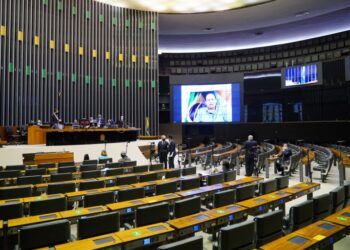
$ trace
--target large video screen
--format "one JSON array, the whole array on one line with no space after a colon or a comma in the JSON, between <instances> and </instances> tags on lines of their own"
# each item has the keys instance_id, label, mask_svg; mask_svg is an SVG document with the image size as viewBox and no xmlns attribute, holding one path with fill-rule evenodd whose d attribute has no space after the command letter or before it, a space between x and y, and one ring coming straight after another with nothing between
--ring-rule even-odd
<instances>
[{"instance_id":1,"label":"large video screen","mask_svg":"<svg viewBox=\"0 0 350 250\"><path fill-rule=\"evenodd\" d=\"M211 123L234 122L240 122L240 83L229 83L227 84L206 84L184 85L173 85L173 90L172 94L173 98L172 106L173 122L176 123Z\"/></svg>"},{"instance_id":2,"label":"large video screen","mask_svg":"<svg viewBox=\"0 0 350 250\"><path fill-rule=\"evenodd\" d=\"M317 63L313 64L311 64L299 66L288 67L283 69L282 74L282 87L290 87L308 85L317 84L321 84L321 64Z\"/></svg>"}]
</instances>

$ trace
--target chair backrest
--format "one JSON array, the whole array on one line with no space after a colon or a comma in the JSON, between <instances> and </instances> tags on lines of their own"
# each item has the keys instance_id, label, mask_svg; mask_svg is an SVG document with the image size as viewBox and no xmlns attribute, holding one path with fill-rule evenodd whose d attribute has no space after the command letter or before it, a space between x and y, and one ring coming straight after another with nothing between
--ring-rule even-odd
<instances>
[{"instance_id":1,"label":"chair backrest","mask_svg":"<svg viewBox=\"0 0 350 250\"><path fill-rule=\"evenodd\" d=\"M154 171L163 170L164 168L164 167L163 163L158 163L160 164L153 164L149 166L149 171Z\"/></svg>"},{"instance_id":2,"label":"chair backrest","mask_svg":"<svg viewBox=\"0 0 350 250\"><path fill-rule=\"evenodd\" d=\"M70 224L68 220L64 219L65 220L59 220L51 222L48 222L32 225L22 227L19 231L19 248L23 250L28 249L32 249L44 247L48 246L52 246L68 242L70 238Z\"/></svg>"},{"instance_id":3,"label":"chair backrest","mask_svg":"<svg viewBox=\"0 0 350 250\"><path fill-rule=\"evenodd\" d=\"M98 164L98 160L97 159L95 160L84 160L82 164L83 165L97 165Z\"/></svg>"},{"instance_id":4,"label":"chair backrest","mask_svg":"<svg viewBox=\"0 0 350 250\"><path fill-rule=\"evenodd\" d=\"M96 189L105 187L105 183L102 179L101 181L97 180L90 180L92 181L88 181L80 182L79 186L79 190L81 191L83 190Z\"/></svg>"},{"instance_id":5,"label":"chair backrest","mask_svg":"<svg viewBox=\"0 0 350 250\"><path fill-rule=\"evenodd\" d=\"M17 185L21 185L34 184L38 184L43 182L42 176L40 175L36 175L32 176L22 176L17 178Z\"/></svg>"},{"instance_id":6,"label":"chair backrest","mask_svg":"<svg viewBox=\"0 0 350 250\"><path fill-rule=\"evenodd\" d=\"M225 227L221 228L220 232L219 233L219 242L218 240L219 249L253 249L254 233L255 228L255 224L254 221L246 221L240 223Z\"/></svg>"},{"instance_id":7,"label":"chair backrest","mask_svg":"<svg viewBox=\"0 0 350 250\"><path fill-rule=\"evenodd\" d=\"M156 185L156 195L166 194L169 193L173 193L177 191L177 182L175 181L171 182L170 182L162 184Z\"/></svg>"},{"instance_id":8,"label":"chair backrest","mask_svg":"<svg viewBox=\"0 0 350 250\"><path fill-rule=\"evenodd\" d=\"M193 214L201 212L200 211L201 205L201 201L199 196L196 196L192 197L180 200L175 202L174 205L174 217L177 218L178 218Z\"/></svg>"},{"instance_id":9,"label":"chair backrest","mask_svg":"<svg viewBox=\"0 0 350 250\"><path fill-rule=\"evenodd\" d=\"M350 204L350 183L348 183L344 185L345 195L344 208Z\"/></svg>"},{"instance_id":10,"label":"chair backrest","mask_svg":"<svg viewBox=\"0 0 350 250\"><path fill-rule=\"evenodd\" d=\"M224 172L224 181L226 182L236 180L236 170L229 170L231 171Z\"/></svg>"},{"instance_id":11,"label":"chair backrest","mask_svg":"<svg viewBox=\"0 0 350 250\"><path fill-rule=\"evenodd\" d=\"M169 204L166 202L162 202L152 205L144 206L136 208L136 214L135 223L137 227L139 227L143 226L160 222L163 222L169 220Z\"/></svg>"},{"instance_id":12,"label":"chair backrest","mask_svg":"<svg viewBox=\"0 0 350 250\"><path fill-rule=\"evenodd\" d=\"M149 167L148 165L145 165L141 166L134 166L133 168L133 172L135 173L148 172Z\"/></svg>"},{"instance_id":13,"label":"chair backrest","mask_svg":"<svg viewBox=\"0 0 350 250\"><path fill-rule=\"evenodd\" d=\"M13 187L2 189L0 189L0 200L8 199L12 199L19 198L28 197L32 195L32 186L23 186L21 187Z\"/></svg>"},{"instance_id":14,"label":"chair backrest","mask_svg":"<svg viewBox=\"0 0 350 250\"><path fill-rule=\"evenodd\" d=\"M158 176L157 173L150 173L148 174L144 174L139 176L139 181L142 182L153 181L157 180Z\"/></svg>"},{"instance_id":15,"label":"chair backrest","mask_svg":"<svg viewBox=\"0 0 350 250\"><path fill-rule=\"evenodd\" d=\"M4 171L0 171L0 178L15 178L20 176L20 170L2 170Z\"/></svg>"},{"instance_id":16,"label":"chair backrest","mask_svg":"<svg viewBox=\"0 0 350 250\"><path fill-rule=\"evenodd\" d=\"M119 231L120 227L120 216L118 212L110 212L108 213L91 216L85 216L78 219L77 224L77 238L79 239L83 239L105 234Z\"/></svg>"},{"instance_id":17,"label":"chair backrest","mask_svg":"<svg viewBox=\"0 0 350 250\"><path fill-rule=\"evenodd\" d=\"M117 168L121 166L121 163L117 162L113 162L109 163L106 163L105 166L107 168Z\"/></svg>"},{"instance_id":18,"label":"chair backrest","mask_svg":"<svg viewBox=\"0 0 350 250\"><path fill-rule=\"evenodd\" d=\"M315 197L313 197L314 209L314 221L317 221L322 219L326 217L330 214L331 208L331 197L329 193L325 193L327 194L320 195Z\"/></svg>"},{"instance_id":19,"label":"chair backrest","mask_svg":"<svg viewBox=\"0 0 350 250\"><path fill-rule=\"evenodd\" d=\"M175 169L170 171L169 171L165 173L165 178L176 178L181 176L181 169Z\"/></svg>"},{"instance_id":20,"label":"chair backrest","mask_svg":"<svg viewBox=\"0 0 350 250\"><path fill-rule=\"evenodd\" d=\"M80 165L80 172L90 171L95 170L97 170L97 164L87 164L89 165L82 164L84 165Z\"/></svg>"},{"instance_id":21,"label":"chair backrest","mask_svg":"<svg viewBox=\"0 0 350 250\"><path fill-rule=\"evenodd\" d=\"M272 241L282 236L282 227L284 214L283 210L278 210L276 211L270 212L270 213L257 216L254 219L256 223L256 247L259 247Z\"/></svg>"},{"instance_id":22,"label":"chair backrest","mask_svg":"<svg viewBox=\"0 0 350 250\"><path fill-rule=\"evenodd\" d=\"M38 168L45 168L46 169L51 168L55 168L56 166L56 164L54 163L40 163L39 165L38 163Z\"/></svg>"},{"instance_id":23,"label":"chair backrest","mask_svg":"<svg viewBox=\"0 0 350 250\"><path fill-rule=\"evenodd\" d=\"M207 185L213 185L221 183L225 182L224 181L224 174L222 173L215 173L217 174L212 174L207 177Z\"/></svg>"},{"instance_id":24,"label":"chair backrest","mask_svg":"<svg viewBox=\"0 0 350 250\"><path fill-rule=\"evenodd\" d=\"M130 200L144 198L145 196L145 191L143 187L139 187L141 188L136 188L120 190L118 192L118 202Z\"/></svg>"},{"instance_id":25,"label":"chair backrest","mask_svg":"<svg viewBox=\"0 0 350 250\"><path fill-rule=\"evenodd\" d=\"M194 177L196 178L185 179L181 180L181 185L180 183L181 189L182 190L186 190L198 188L200 187L200 177Z\"/></svg>"},{"instance_id":26,"label":"chair backrest","mask_svg":"<svg viewBox=\"0 0 350 250\"><path fill-rule=\"evenodd\" d=\"M310 224L313 222L313 200L308 200L291 207L289 212L291 229L293 231L300 228Z\"/></svg>"},{"instance_id":27,"label":"chair backrest","mask_svg":"<svg viewBox=\"0 0 350 250\"><path fill-rule=\"evenodd\" d=\"M255 193L256 187L255 183L250 185L247 185L242 187L238 187L236 190L236 200L237 202L252 198L253 198Z\"/></svg>"},{"instance_id":28,"label":"chair backrest","mask_svg":"<svg viewBox=\"0 0 350 250\"><path fill-rule=\"evenodd\" d=\"M26 169L25 165L21 164L19 165L10 165L6 166L5 170L24 170Z\"/></svg>"},{"instance_id":29,"label":"chair backrest","mask_svg":"<svg viewBox=\"0 0 350 250\"><path fill-rule=\"evenodd\" d=\"M116 185L123 185L134 184L138 182L137 177L136 175L131 175L133 176L118 176L116 179Z\"/></svg>"},{"instance_id":30,"label":"chair backrest","mask_svg":"<svg viewBox=\"0 0 350 250\"><path fill-rule=\"evenodd\" d=\"M21 202L16 202L12 203L8 203L0 204L0 220L7 220L17 218L19 218L23 216L23 203Z\"/></svg>"},{"instance_id":31,"label":"chair backrest","mask_svg":"<svg viewBox=\"0 0 350 250\"><path fill-rule=\"evenodd\" d=\"M337 212L338 211L342 209L344 205L345 201L345 190L344 186L340 186L330 191L331 198L331 202L332 206L331 209L331 213Z\"/></svg>"},{"instance_id":32,"label":"chair backrest","mask_svg":"<svg viewBox=\"0 0 350 250\"><path fill-rule=\"evenodd\" d=\"M113 176L122 175L124 172L125 171L121 168L113 168L111 169L107 169L105 172L105 176Z\"/></svg>"},{"instance_id":33,"label":"chair backrest","mask_svg":"<svg viewBox=\"0 0 350 250\"><path fill-rule=\"evenodd\" d=\"M121 167L133 167L137 165L137 161L128 161L124 162L121 162Z\"/></svg>"},{"instance_id":34,"label":"chair backrest","mask_svg":"<svg viewBox=\"0 0 350 250\"><path fill-rule=\"evenodd\" d=\"M88 207L102 205L113 203L115 202L115 193L112 191L108 192L105 192L92 194L88 194L84 196L84 207Z\"/></svg>"},{"instance_id":35,"label":"chair backrest","mask_svg":"<svg viewBox=\"0 0 350 250\"><path fill-rule=\"evenodd\" d=\"M36 169L27 169L25 172L25 176L41 175L45 175L47 173L47 169L45 168L38 168Z\"/></svg>"},{"instance_id":36,"label":"chair backrest","mask_svg":"<svg viewBox=\"0 0 350 250\"><path fill-rule=\"evenodd\" d=\"M183 168L182 171L182 176L192 175L196 174L196 172L197 168L195 167L190 167L188 168Z\"/></svg>"},{"instance_id":37,"label":"chair backrest","mask_svg":"<svg viewBox=\"0 0 350 250\"><path fill-rule=\"evenodd\" d=\"M114 160L111 158L106 158L102 159L99 159L98 162L99 164L104 163L111 162Z\"/></svg>"},{"instance_id":38,"label":"chair backrest","mask_svg":"<svg viewBox=\"0 0 350 250\"><path fill-rule=\"evenodd\" d=\"M68 181L73 180L73 177L72 173L60 173L56 174L51 174L50 179L51 182Z\"/></svg>"},{"instance_id":39,"label":"chair backrest","mask_svg":"<svg viewBox=\"0 0 350 250\"><path fill-rule=\"evenodd\" d=\"M215 193L213 197L213 204L214 208L216 208L232 204L236 201L236 190L234 189L229 189L231 190L226 190Z\"/></svg>"},{"instance_id":40,"label":"chair backrest","mask_svg":"<svg viewBox=\"0 0 350 250\"><path fill-rule=\"evenodd\" d=\"M95 178L101 177L101 170L93 170L89 171L86 171L81 173L81 177L82 179Z\"/></svg>"},{"instance_id":41,"label":"chair backrest","mask_svg":"<svg viewBox=\"0 0 350 250\"><path fill-rule=\"evenodd\" d=\"M58 163L58 167L74 166L75 166L75 162L73 161L69 161L71 162L60 162Z\"/></svg>"},{"instance_id":42,"label":"chair backrest","mask_svg":"<svg viewBox=\"0 0 350 250\"><path fill-rule=\"evenodd\" d=\"M187 249L198 250L202 250L203 248L203 240L202 236L194 236L189 238L188 238L171 243L163 245L158 247L157 250L182 250Z\"/></svg>"},{"instance_id":43,"label":"chair backrest","mask_svg":"<svg viewBox=\"0 0 350 250\"><path fill-rule=\"evenodd\" d=\"M58 167L57 172L58 173L72 173L77 171L77 170L75 166L68 166L64 167Z\"/></svg>"},{"instance_id":44,"label":"chair backrest","mask_svg":"<svg viewBox=\"0 0 350 250\"><path fill-rule=\"evenodd\" d=\"M259 195L262 195L274 192L277 190L277 180L275 179L269 179L271 180L267 180L259 184Z\"/></svg>"},{"instance_id":45,"label":"chair backrest","mask_svg":"<svg viewBox=\"0 0 350 250\"><path fill-rule=\"evenodd\" d=\"M289 185L289 175L285 175L287 176L282 176L274 178L277 180L277 190L280 190L288 187Z\"/></svg>"},{"instance_id":46,"label":"chair backrest","mask_svg":"<svg viewBox=\"0 0 350 250\"><path fill-rule=\"evenodd\" d=\"M29 207L29 214L32 215L46 214L49 213L58 212L67 210L67 198L65 197L60 197L56 198L48 198L50 199L36 201L30 202Z\"/></svg>"},{"instance_id":47,"label":"chair backrest","mask_svg":"<svg viewBox=\"0 0 350 250\"><path fill-rule=\"evenodd\" d=\"M47 193L48 194L55 194L73 192L75 191L75 183L71 182L73 183L62 183L48 184Z\"/></svg>"}]
</instances>

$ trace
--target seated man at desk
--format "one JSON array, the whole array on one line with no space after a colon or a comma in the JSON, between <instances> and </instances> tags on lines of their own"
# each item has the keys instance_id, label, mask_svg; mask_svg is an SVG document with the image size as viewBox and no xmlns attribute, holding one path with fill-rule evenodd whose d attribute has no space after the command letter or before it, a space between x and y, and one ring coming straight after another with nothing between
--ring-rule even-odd
<instances>
[{"instance_id":1,"label":"seated man at desk","mask_svg":"<svg viewBox=\"0 0 350 250\"><path fill-rule=\"evenodd\" d=\"M97 127L99 128L103 128L105 125L105 121L101 114L99 114L96 122L97 123Z\"/></svg>"},{"instance_id":2,"label":"seated man at desk","mask_svg":"<svg viewBox=\"0 0 350 250\"><path fill-rule=\"evenodd\" d=\"M125 151L122 151L121 154L121 158L117 161L120 163L126 162L130 162L131 160L127 155Z\"/></svg>"},{"instance_id":3,"label":"seated man at desk","mask_svg":"<svg viewBox=\"0 0 350 250\"><path fill-rule=\"evenodd\" d=\"M289 163L290 159L291 155L292 157L292 153L291 149L288 148L288 144L284 143L281 152L277 155L278 157L275 164L277 170L282 172L282 175L284 175L284 165Z\"/></svg>"}]
</instances>

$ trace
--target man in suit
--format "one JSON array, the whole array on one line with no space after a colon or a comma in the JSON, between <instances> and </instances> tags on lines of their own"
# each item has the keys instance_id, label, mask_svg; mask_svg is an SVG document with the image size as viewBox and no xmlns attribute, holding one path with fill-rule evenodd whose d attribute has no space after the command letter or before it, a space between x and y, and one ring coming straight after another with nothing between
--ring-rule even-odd
<instances>
[{"instance_id":1,"label":"man in suit","mask_svg":"<svg viewBox=\"0 0 350 250\"><path fill-rule=\"evenodd\" d=\"M169 160L169 168L174 168L174 160L176 153L176 142L174 141L172 136L171 135L167 136L169 137L169 154L168 152Z\"/></svg>"},{"instance_id":2,"label":"man in suit","mask_svg":"<svg viewBox=\"0 0 350 250\"><path fill-rule=\"evenodd\" d=\"M167 157L169 148L169 144L166 140L166 136L164 135L161 136L161 141L158 142L158 152L160 163L164 163L164 168L167 169Z\"/></svg>"},{"instance_id":3,"label":"man in suit","mask_svg":"<svg viewBox=\"0 0 350 250\"><path fill-rule=\"evenodd\" d=\"M244 150L245 148L245 161L246 175L244 176L252 176L254 169L254 161L255 153L257 149L257 142L254 140L252 135L248 135L248 140L244 142L243 147Z\"/></svg>"},{"instance_id":4,"label":"man in suit","mask_svg":"<svg viewBox=\"0 0 350 250\"><path fill-rule=\"evenodd\" d=\"M104 127L105 125L105 121L101 114L99 114L97 120L97 127L100 128Z\"/></svg>"},{"instance_id":5,"label":"man in suit","mask_svg":"<svg viewBox=\"0 0 350 250\"><path fill-rule=\"evenodd\" d=\"M53 113L51 117L51 127L53 128L57 128L55 129L59 128L59 124L61 121L61 119L59 117L59 110L56 108Z\"/></svg>"}]
</instances>

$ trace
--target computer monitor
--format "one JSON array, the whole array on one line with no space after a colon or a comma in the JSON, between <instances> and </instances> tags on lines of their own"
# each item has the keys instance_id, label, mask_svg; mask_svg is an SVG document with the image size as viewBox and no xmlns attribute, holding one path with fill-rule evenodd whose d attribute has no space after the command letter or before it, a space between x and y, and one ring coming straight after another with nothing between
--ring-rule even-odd
<instances>
[{"instance_id":1,"label":"computer monitor","mask_svg":"<svg viewBox=\"0 0 350 250\"><path fill-rule=\"evenodd\" d=\"M171 243L163 245L158 247L157 250L182 250L186 249L197 250L202 250L203 248L203 240L202 236L193 236L193 237L181 240Z\"/></svg>"},{"instance_id":2,"label":"computer monitor","mask_svg":"<svg viewBox=\"0 0 350 250\"><path fill-rule=\"evenodd\" d=\"M136 223L135 223L137 227L139 227L143 226L160 222L163 222L169 220L169 204L166 202L161 202L163 203L158 203L153 205L143 206L136 209L136 220L135 218Z\"/></svg>"},{"instance_id":3,"label":"computer monitor","mask_svg":"<svg viewBox=\"0 0 350 250\"><path fill-rule=\"evenodd\" d=\"M217 174L212 174L207 177L207 185L213 185L221 183L225 182L224 181L224 174L222 173L215 173Z\"/></svg>"}]
</instances>

